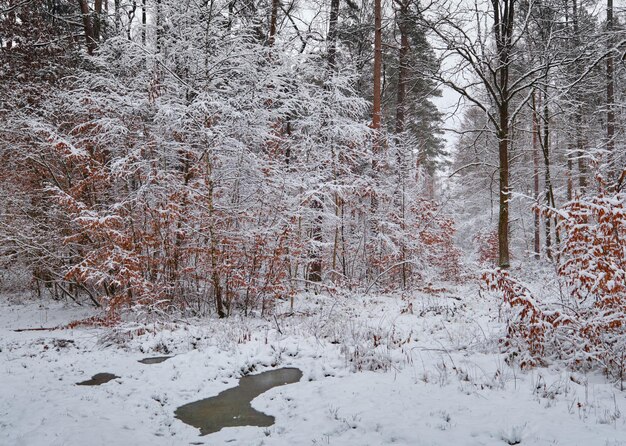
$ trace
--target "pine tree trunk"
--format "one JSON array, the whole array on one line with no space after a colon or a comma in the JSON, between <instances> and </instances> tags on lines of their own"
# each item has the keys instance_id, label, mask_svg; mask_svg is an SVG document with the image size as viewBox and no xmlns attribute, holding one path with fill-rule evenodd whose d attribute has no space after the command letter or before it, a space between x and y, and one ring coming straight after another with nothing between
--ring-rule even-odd
<instances>
[{"instance_id":1,"label":"pine tree trunk","mask_svg":"<svg viewBox=\"0 0 626 446\"><path fill-rule=\"evenodd\" d=\"M93 37L96 44L100 41L101 33L103 24L102 17L102 7L103 5L102 0L94 0L93 29Z\"/></svg>"},{"instance_id":2,"label":"pine tree trunk","mask_svg":"<svg viewBox=\"0 0 626 446\"><path fill-rule=\"evenodd\" d=\"M97 42L95 38L94 32L94 28L92 18L89 10L89 6L86 0L78 0L81 12L86 43L87 51L89 55L93 55L94 52L97 46Z\"/></svg>"},{"instance_id":3,"label":"pine tree trunk","mask_svg":"<svg viewBox=\"0 0 626 446\"><path fill-rule=\"evenodd\" d=\"M382 11L381 0L375 0L374 12L375 16L374 53L373 80L373 97L372 120L371 128L375 131L373 135L372 156L372 169L376 175L378 168L378 162L377 158L381 150L381 137L380 133L381 123L381 101L382 53ZM372 218L375 214L378 206L374 190L371 196L371 210ZM374 231L376 231L376 226L374 223Z\"/></svg>"}]
</instances>

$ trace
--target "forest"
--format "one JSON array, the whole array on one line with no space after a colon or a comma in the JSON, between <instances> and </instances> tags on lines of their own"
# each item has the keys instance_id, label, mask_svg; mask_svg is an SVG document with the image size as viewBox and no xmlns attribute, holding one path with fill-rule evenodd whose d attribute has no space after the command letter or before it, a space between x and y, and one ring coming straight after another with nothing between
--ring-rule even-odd
<instances>
[{"instance_id":1,"label":"forest","mask_svg":"<svg viewBox=\"0 0 626 446\"><path fill-rule=\"evenodd\" d=\"M260 407L278 416L271 429L229 428L210 435L222 444L436 444L625 445L626 321L626 25L624 2L585 0L0 0L0 334L0 360L8 377L0 392L0 443L10 445L82 444L86 436L103 435L95 444L187 444L198 432L180 423L173 410L196 392L212 396L237 380L281 366L298 367L304 380L261 400ZM110 433L102 435L95 420L82 428L72 427L74 415L53 415L70 390L55 381L92 372L116 364L119 389L97 396L73 395L77 418L101 405ZM154 353L173 358L151 369L162 374L148 377L136 369L136 355ZM145 410L139 426L129 427L114 407L125 399L129 410ZM31 422L22 420L32 409L31 388L45 395ZM418 399L429 402L403 423L401 406L414 407ZM478 398L463 410L454 405L467 395ZM358 399L374 386L371 400ZM147 382L124 389L141 376Z\"/></svg>"}]
</instances>

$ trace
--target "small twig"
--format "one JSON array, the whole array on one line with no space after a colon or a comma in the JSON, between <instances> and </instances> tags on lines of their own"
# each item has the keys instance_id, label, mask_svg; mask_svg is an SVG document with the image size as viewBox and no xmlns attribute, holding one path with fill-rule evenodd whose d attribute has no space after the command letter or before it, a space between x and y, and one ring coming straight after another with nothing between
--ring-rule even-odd
<instances>
[{"instance_id":1,"label":"small twig","mask_svg":"<svg viewBox=\"0 0 626 446\"><path fill-rule=\"evenodd\" d=\"M12 330L15 332L19 332L38 331L51 331L56 330L60 327L43 327L39 328L26 328L16 329Z\"/></svg>"},{"instance_id":2,"label":"small twig","mask_svg":"<svg viewBox=\"0 0 626 446\"><path fill-rule=\"evenodd\" d=\"M277 329L278 333L282 335L283 333L281 329L277 318L275 314L273 315L274 319Z\"/></svg>"},{"instance_id":3,"label":"small twig","mask_svg":"<svg viewBox=\"0 0 626 446\"><path fill-rule=\"evenodd\" d=\"M381 277L390 271L394 268L408 263L414 263L414 261L412 260L406 260L397 263L388 268L379 274L370 284L365 291L365 295L369 294L368 293Z\"/></svg>"}]
</instances>

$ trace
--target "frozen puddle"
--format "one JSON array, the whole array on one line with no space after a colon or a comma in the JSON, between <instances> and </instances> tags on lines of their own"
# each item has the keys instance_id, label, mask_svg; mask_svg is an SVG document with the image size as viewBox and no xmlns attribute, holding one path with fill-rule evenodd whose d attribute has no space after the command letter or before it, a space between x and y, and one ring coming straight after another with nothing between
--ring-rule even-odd
<instances>
[{"instance_id":1,"label":"frozen puddle","mask_svg":"<svg viewBox=\"0 0 626 446\"><path fill-rule=\"evenodd\" d=\"M143 364L156 364L161 363L173 357L174 356L162 356L158 357L148 357L137 361Z\"/></svg>"},{"instance_id":2,"label":"frozen puddle","mask_svg":"<svg viewBox=\"0 0 626 446\"><path fill-rule=\"evenodd\" d=\"M93 375L91 379L89 380L77 383L77 385L92 386L100 385L120 377L110 373L99 373L94 375Z\"/></svg>"},{"instance_id":3,"label":"frozen puddle","mask_svg":"<svg viewBox=\"0 0 626 446\"><path fill-rule=\"evenodd\" d=\"M251 401L271 388L297 382L302 378L302 372L296 368L282 368L253 375L245 376L240 379L237 387L227 389L216 396L181 406L175 412L175 417L179 419L185 423L200 429L201 435L205 435L216 432L225 427L248 426L257 426L261 427L273 425L275 417L267 415L252 408Z\"/></svg>"}]
</instances>

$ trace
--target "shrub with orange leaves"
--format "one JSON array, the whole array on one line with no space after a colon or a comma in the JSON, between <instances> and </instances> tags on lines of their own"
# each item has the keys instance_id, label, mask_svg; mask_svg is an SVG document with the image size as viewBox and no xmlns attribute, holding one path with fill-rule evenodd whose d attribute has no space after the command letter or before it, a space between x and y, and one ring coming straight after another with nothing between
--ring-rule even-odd
<instances>
[{"instance_id":1,"label":"shrub with orange leaves","mask_svg":"<svg viewBox=\"0 0 626 446\"><path fill-rule=\"evenodd\" d=\"M623 376L626 364L626 194L616 191L601 190L597 195L575 199L558 211L548 209L548 213L557 217L559 222L557 227L564 235L558 263L558 273L567 285L576 310L578 326L579 347L587 361L601 363L605 369Z\"/></svg>"},{"instance_id":2,"label":"shrub with orange leaves","mask_svg":"<svg viewBox=\"0 0 626 446\"><path fill-rule=\"evenodd\" d=\"M377 238L369 242L366 250L369 254L369 266L382 275L376 279L382 291L396 290L399 284L406 289L416 285L423 286L426 273L443 278L447 281L459 281L461 274L461 253L454 243L455 221L442 213L441 205L437 202L419 197L413 197L410 201L404 216L400 215L397 208L388 209L384 219L379 222Z\"/></svg>"},{"instance_id":3,"label":"shrub with orange leaves","mask_svg":"<svg viewBox=\"0 0 626 446\"><path fill-rule=\"evenodd\" d=\"M454 236L456 231L454 220L446 216L442 215L439 205L433 202L425 202L422 209L419 213L424 223L419 232L419 238L426 257L426 261L436 268L445 280L454 281L458 281L461 276L461 252L454 242Z\"/></svg>"},{"instance_id":4,"label":"shrub with orange leaves","mask_svg":"<svg viewBox=\"0 0 626 446\"><path fill-rule=\"evenodd\" d=\"M601 190L598 194L586 197L579 197L558 209L545 209L546 215L558 219L557 229L562 236L557 263L558 276L568 294L559 298L540 302L531 296L527 288L504 271L486 273L483 277L489 289L501 292L504 302L514 310L514 316L508 323L506 346L515 348L533 360L525 361L528 366L554 356L566 360L573 368L588 367L599 367L623 381L626 370L626 195L619 191ZM519 339L525 342L512 345Z\"/></svg>"},{"instance_id":5,"label":"shrub with orange leaves","mask_svg":"<svg viewBox=\"0 0 626 446\"><path fill-rule=\"evenodd\" d=\"M542 363L546 353L547 345L556 328L569 323L568 317L560 312L552 310L541 304L535 299L529 289L518 280L512 277L507 271L496 269L483 272L482 278L487 290L500 292L504 302L512 311L507 314L507 336L502 342L504 347L520 355L519 362L521 367L531 367Z\"/></svg>"},{"instance_id":6,"label":"shrub with orange leaves","mask_svg":"<svg viewBox=\"0 0 626 446\"><path fill-rule=\"evenodd\" d=\"M479 231L474 237L474 242L478 249L478 260L479 264L486 267L495 265L498 258L498 235L497 230L491 230L487 231Z\"/></svg>"},{"instance_id":7,"label":"shrub with orange leaves","mask_svg":"<svg viewBox=\"0 0 626 446\"><path fill-rule=\"evenodd\" d=\"M234 236L222 238L218 246L218 254L220 261L215 267L220 278L220 286L224 293L225 313L230 314L236 310L242 310L246 315L255 308L259 308L262 315L272 310L274 299L290 297L295 292L290 283L288 273L288 264L291 255L297 254L296 244L290 227L286 226L281 230L241 233Z\"/></svg>"},{"instance_id":8,"label":"shrub with orange leaves","mask_svg":"<svg viewBox=\"0 0 626 446\"><path fill-rule=\"evenodd\" d=\"M573 297L582 302L590 299L595 307L610 310L626 310L626 196L620 193L612 195L602 192L596 196L575 200L567 204L560 211L548 210L549 214L556 215L559 220L558 229L565 234L560 252L561 258L557 270L569 286Z\"/></svg>"}]
</instances>

